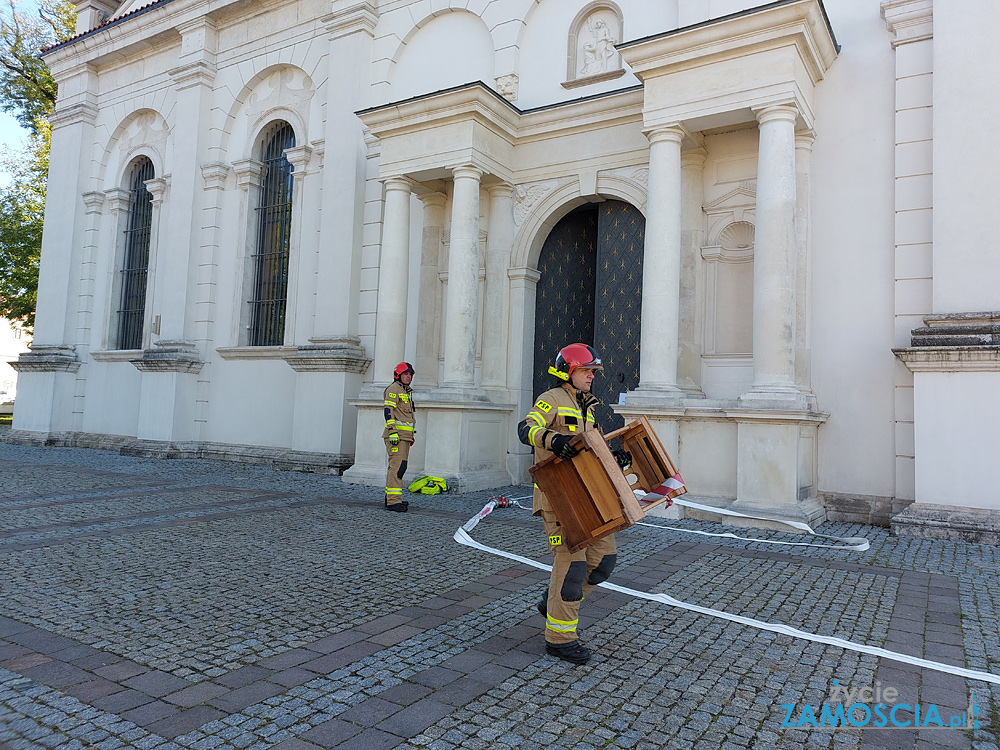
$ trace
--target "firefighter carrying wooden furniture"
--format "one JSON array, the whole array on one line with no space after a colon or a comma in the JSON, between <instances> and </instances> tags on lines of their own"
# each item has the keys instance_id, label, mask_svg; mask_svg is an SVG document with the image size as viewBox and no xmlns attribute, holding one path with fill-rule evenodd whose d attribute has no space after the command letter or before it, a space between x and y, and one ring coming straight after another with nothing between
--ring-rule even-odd
<instances>
[{"instance_id":1,"label":"firefighter carrying wooden furniture","mask_svg":"<svg viewBox=\"0 0 1000 750\"><path fill-rule=\"evenodd\" d=\"M617 548L613 535L603 538L573 554L563 542L560 525L545 495L536 486L533 501L533 514L542 517L550 549L554 556L547 597L538 604L538 609L546 618L546 653L577 664L584 664L590 659L590 651L580 643L577 633L580 602L598 584L608 579L615 565ZM574 435L597 428L593 410L599 400L591 393L591 385L597 371L604 369L594 349L586 344L575 343L561 349L549 372L562 382L537 397L531 410L518 427L518 436L521 442L534 448L535 463L554 455L569 460L578 452L568 444ZM616 458L622 466L632 463L626 451L615 451Z\"/></svg>"},{"instance_id":2,"label":"firefighter carrying wooden furniture","mask_svg":"<svg viewBox=\"0 0 1000 750\"><path fill-rule=\"evenodd\" d=\"M406 512L409 506L408 502L402 499L403 477L406 471L408 455L416 435L415 413L410 385L415 372L413 366L407 362L400 362L394 369L394 381L384 390L384 406L385 426L383 435L388 457L388 463L385 487L385 506L387 510L395 512Z\"/></svg>"}]
</instances>

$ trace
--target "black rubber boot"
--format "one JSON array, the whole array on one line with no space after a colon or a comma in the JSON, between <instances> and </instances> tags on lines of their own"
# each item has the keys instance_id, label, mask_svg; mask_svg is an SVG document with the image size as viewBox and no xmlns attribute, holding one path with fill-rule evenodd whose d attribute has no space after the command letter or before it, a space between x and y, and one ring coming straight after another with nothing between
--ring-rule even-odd
<instances>
[{"instance_id":1,"label":"black rubber boot","mask_svg":"<svg viewBox=\"0 0 1000 750\"><path fill-rule=\"evenodd\" d=\"M589 660L591 656L591 652L578 641L565 644L554 644L546 642L546 653L551 655L578 665L586 664Z\"/></svg>"},{"instance_id":2,"label":"black rubber boot","mask_svg":"<svg viewBox=\"0 0 1000 750\"><path fill-rule=\"evenodd\" d=\"M536 606L538 611L542 617L547 617L547 597L543 596L543 598L538 602Z\"/></svg>"},{"instance_id":3,"label":"black rubber boot","mask_svg":"<svg viewBox=\"0 0 1000 750\"><path fill-rule=\"evenodd\" d=\"M408 508L408 501L402 501L402 502L390 505L388 503L386 506L386 510L394 512L398 512L403 513L407 512Z\"/></svg>"}]
</instances>

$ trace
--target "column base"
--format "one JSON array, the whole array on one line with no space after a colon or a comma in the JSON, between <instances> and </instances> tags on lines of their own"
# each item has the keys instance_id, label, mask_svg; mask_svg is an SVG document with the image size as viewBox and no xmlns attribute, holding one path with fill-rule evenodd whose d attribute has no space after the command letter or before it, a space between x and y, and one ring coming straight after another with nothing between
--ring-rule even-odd
<instances>
[{"instance_id":1,"label":"column base","mask_svg":"<svg viewBox=\"0 0 1000 750\"><path fill-rule=\"evenodd\" d=\"M739 396L738 403L742 406L757 409L776 409L798 411L810 411L815 410L817 405L815 396L811 393L807 394L793 387L775 386L761 386L755 387Z\"/></svg>"},{"instance_id":2,"label":"column base","mask_svg":"<svg viewBox=\"0 0 1000 750\"><path fill-rule=\"evenodd\" d=\"M790 521L804 523L814 529L826 521L826 510L816 497L784 502L744 500L738 499L728 506L727 510L767 518L775 519L776 521L724 517L723 523L741 528L758 528L793 533L801 533L778 521Z\"/></svg>"},{"instance_id":3,"label":"column base","mask_svg":"<svg viewBox=\"0 0 1000 750\"><path fill-rule=\"evenodd\" d=\"M640 386L626 394L624 406L633 407L645 407L649 406L664 407L672 405L679 406L684 399L690 398L691 394L675 386L664 385L660 386Z\"/></svg>"},{"instance_id":4,"label":"column base","mask_svg":"<svg viewBox=\"0 0 1000 750\"><path fill-rule=\"evenodd\" d=\"M417 417L417 439L409 455L407 472L403 482L410 482L423 474L444 477L453 491L467 492L511 485L515 480L508 468L507 437L513 426L515 404L494 402L484 390L462 387L442 387L413 393ZM363 389L361 398L349 401L358 409L358 432L355 464L344 472L344 482L374 486L384 486L387 461L382 434L384 423L382 386L374 384Z\"/></svg>"}]
</instances>

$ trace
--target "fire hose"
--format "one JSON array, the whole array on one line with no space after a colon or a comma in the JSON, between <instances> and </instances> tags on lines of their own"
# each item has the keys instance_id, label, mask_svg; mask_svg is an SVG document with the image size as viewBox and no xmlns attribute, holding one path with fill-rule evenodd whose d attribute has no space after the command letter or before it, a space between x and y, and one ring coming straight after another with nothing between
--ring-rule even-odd
<instances>
[{"instance_id":1,"label":"fire hose","mask_svg":"<svg viewBox=\"0 0 1000 750\"><path fill-rule=\"evenodd\" d=\"M1000 676L977 670L945 664L835 637L811 633L778 623L771 623L685 602L663 593L654 594L622 586L606 581L597 586L633 597L655 602L762 630L839 648L884 658L944 673L1000 685ZM500 497L492 499L474 516L455 532L454 539L460 544L542 570L551 571L551 566L526 557L482 544L471 537L470 532L496 508L515 507L525 509L516 501L528 498L508 499ZM716 513L721 510L705 506L701 506ZM713 534L738 539L735 535ZM678 504L691 505L690 501L679 502L675 499Z\"/></svg>"}]
</instances>

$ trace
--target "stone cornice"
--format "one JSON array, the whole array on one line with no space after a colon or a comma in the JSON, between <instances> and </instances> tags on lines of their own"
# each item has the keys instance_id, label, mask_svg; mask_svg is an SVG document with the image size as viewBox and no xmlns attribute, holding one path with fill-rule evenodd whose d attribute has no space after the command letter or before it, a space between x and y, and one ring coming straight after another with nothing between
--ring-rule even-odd
<instances>
[{"instance_id":1,"label":"stone cornice","mask_svg":"<svg viewBox=\"0 0 1000 750\"><path fill-rule=\"evenodd\" d=\"M820 0L781 0L759 7L615 46L645 87L644 126L648 128L673 122L686 122L695 132L753 120L752 110L775 104L794 104L801 116L800 126L811 127L814 118L813 91L837 57L838 47ZM719 84L706 89L698 82L711 79ZM676 90L692 92L677 97Z\"/></svg>"},{"instance_id":2,"label":"stone cornice","mask_svg":"<svg viewBox=\"0 0 1000 750\"><path fill-rule=\"evenodd\" d=\"M71 104L57 108L48 118L51 125L55 129L79 123L93 124L96 120L98 113L98 107L94 104L87 102L80 102L82 103Z\"/></svg>"},{"instance_id":3,"label":"stone cornice","mask_svg":"<svg viewBox=\"0 0 1000 750\"><path fill-rule=\"evenodd\" d=\"M661 75L678 69L703 65L706 61L741 57L754 48L765 48L795 43L815 84L824 77L825 72L836 59L838 46L821 3L817 0L787 0L770 4L758 9L753 8L709 21L616 45L618 50L640 80L647 74Z\"/></svg>"},{"instance_id":4,"label":"stone cornice","mask_svg":"<svg viewBox=\"0 0 1000 750\"><path fill-rule=\"evenodd\" d=\"M893 349L893 353L913 372L1000 372L1000 345L985 346L923 346Z\"/></svg>"},{"instance_id":5,"label":"stone cornice","mask_svg":"<svg viewBox=\"0 0 1000 750\"><path fill-rule=\"evenodd\" d=\"M511 159L502 153L513 148L519 112L515 107L480 81L427 95L363 110L356 113L365 125L381 144L380 161L381 177L411 173L418 180L449 178L451 168L470 165L512 183L509 166ZM434 131L434 139L428 139L428 149L425 153L414 152L412 134ZM429 168L434 173L421 173Z\"/></svg>"}]
</instances>

